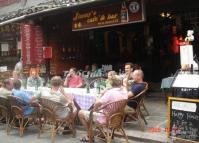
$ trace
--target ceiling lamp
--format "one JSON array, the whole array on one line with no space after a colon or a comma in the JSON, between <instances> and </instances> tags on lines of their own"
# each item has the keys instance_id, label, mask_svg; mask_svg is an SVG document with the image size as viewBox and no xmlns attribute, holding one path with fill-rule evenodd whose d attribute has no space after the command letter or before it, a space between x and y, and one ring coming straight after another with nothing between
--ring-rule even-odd
<instances>
[{"instance_id":1,"label":"ceiling lamp","mask_svg":"<svg viewBox=\"0 0 199 143\"><path fill-rule=\"evenodd\" d=\"M171 13L167 12L163 12L159 14L161 15L160 16L163 18L172 18Z\"/></svg>"}]
</instances>

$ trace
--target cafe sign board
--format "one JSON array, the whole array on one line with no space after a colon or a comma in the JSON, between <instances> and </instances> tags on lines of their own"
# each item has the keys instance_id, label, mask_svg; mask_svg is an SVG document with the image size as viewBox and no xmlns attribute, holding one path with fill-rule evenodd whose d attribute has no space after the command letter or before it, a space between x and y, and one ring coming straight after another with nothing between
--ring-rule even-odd
<instances>
[{"instance_id":1,"label":"cafe sign board","mask_svg":"<svg viewBox=\"0 0 199 143\"><path fill-rule=\"evenodd\" d=\"M145 21L145 14L144 9L143 0L127 0L115 3L99 7L81 10L75 11L73 15L73 17L72 30L75 31L88 29L92 29L96 28L112 26L117 25L127 24L132 23L141 22Z\"/></svg>"}]
</instances>

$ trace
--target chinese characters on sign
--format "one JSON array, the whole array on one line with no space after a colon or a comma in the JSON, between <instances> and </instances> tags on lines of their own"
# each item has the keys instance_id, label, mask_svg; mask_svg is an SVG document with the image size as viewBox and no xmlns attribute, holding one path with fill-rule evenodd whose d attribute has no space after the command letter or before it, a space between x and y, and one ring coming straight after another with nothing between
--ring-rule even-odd
<instances>
[{"instance_id":1,"label":"chinese characters on sign","mask_svg":"<svg viewBox=\"0 0 199 143\"><path fill-rule=\"evenodd\" d=\"M40 26L34 26L34 52L35 64L39 64L43 62L43 47L44 43L43 34L42 30Z\"/></svg>"},{"instance_id":2,"label":"chinese characters on sign","mask_svg":"<svg viewBox=\"0 0 199 143\"><path fill-rule=\"evenodd\" d=\"M20 28L17 24L11 23L13 24L5 25L0 27L0 33L3 34L7 33L18 32Z\"/></svg>"},{"instance_id":3,"label":"chinese characters on sign","mask_svg":"<svg viewBox=\"0 0 199 143\"><path fill-rule=\"evenodd\" d=\"M145 20L145 18L143 6L143 1L141 0L129 0L127 1L120 2L116 3L113 3L113 4L100 7L77 11L73 14L73 20L72 27L73 31L88 29L103 27L107 27L109 26L126 24L130 23L141 22Z\"/></svg>"},{"instance_id":4,"label":"chinese characters on sign","mask_svg":"<svg viewBox=\"0 0 199 143\"><path fill-rule=\"evenodd\" d=\"M22 24L21 26L22 46L22 55L23 63L24 65L39 64L43 63L43 46L44 42L43 37L43 33L41 27L39 26L30 25L26 24Z\"/></svg>"}]
</instances>

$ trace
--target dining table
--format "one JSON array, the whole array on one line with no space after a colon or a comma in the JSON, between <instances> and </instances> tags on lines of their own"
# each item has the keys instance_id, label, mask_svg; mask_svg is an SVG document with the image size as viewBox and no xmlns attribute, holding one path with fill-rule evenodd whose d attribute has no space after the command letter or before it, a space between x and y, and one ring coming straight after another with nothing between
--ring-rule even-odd
<instances>
[{"instance_id":1,"label":"dining table","mask_svg":"<svg viewBox=\"0 0 199 143\"><path fill-rule=\"evenodd\" d=\"M87 110L91 109L91 108L96 101L100 96L100 94L98 94L96 89L94 88L95 89L90 89L90 92L88 93L86 88L64 88L65 93L68 94L71 99L72 100L73 100L78 107L80 109ZM50 90L50 88L46 87L40 87L36 90L35 88L28 88L23 90L31 96L34 96L38 91L42 91L49 92Z\"/></svg>"},{"instance_id":2,"label":"dining table","mask_svg":"<svg viewBox=\"0 0 199 143\"><path fill-rule=\"evenodd\" d=\"M174 77L167 77L162 79L160 90L161 89L163 94L165 97L165 103L167 103L167 100L168 96L167 92L171 90L172 82L173 84Z\"/></svg>"},{"instance_id":3,"label":"dining table","mask_svg":"<svg viewBox=\"0 0 199 143\"><path fill-rule=\"evenodd\" d=\"M64 88L66 94L67 93L68 93L72 99L78 106L81 109L85 110L89 110L100 96L100 94L97 94L97 90L95 89L90 89L90 91L88 94L86 88Z\"/></svg>"}]
</instances>

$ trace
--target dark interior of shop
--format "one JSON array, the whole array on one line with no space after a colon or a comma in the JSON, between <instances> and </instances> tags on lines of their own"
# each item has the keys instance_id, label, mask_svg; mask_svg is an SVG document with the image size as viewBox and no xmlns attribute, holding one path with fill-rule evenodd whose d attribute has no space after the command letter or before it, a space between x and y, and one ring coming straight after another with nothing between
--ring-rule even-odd
<instances>
[{"instance_id":1,"label":"dark interior of shop","mask_svg":"<svg viewBox=\"0 0 199 143\"><path fill-rule=\"evenodd\" d=\"M125 62L129 61L141 65L145 73L145 77L147 81L159 81L164 77L174 74L175 72L180 66L179 52L172 52L172 38L173 36L186 38L186 31L190 29L194 29L195 42L193 42L195 54L199 57L198 37L199 31L199 16L197 0L187 1L189 0L169 0L165 1L157 0L148 0L145 2L146 12L146 22L125 25L102 28L80 31L72 32L71 26L72 12L76 10L76 7L65 10L63 9L56 12L33 17L35 23L43 26L46 37L46 46L51 46L56 50L54 50L56 57L52 58L51 64L52 68L55 62L59 61L58 65L59 65L58 71L62 71L74 65L82 68L87 64L97 63L98 65L105 64L112 64L115 70L117 70L121 68ZM94 7L100 4L106 4L107 0L90 5L82 5L81 8L90 7ZM63 72L57 72L60 74Z\"/></svg>"}]
</instances>

